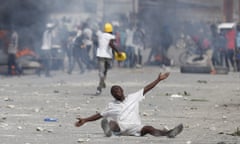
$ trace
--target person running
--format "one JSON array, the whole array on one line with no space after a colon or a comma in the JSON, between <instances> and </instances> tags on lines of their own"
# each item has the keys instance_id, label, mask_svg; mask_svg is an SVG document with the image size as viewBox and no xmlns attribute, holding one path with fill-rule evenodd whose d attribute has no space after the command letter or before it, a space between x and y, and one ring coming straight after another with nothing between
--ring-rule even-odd
<instances>
[{"instance_id":1,"label":"person running","mask_svg":"<svg viewBox=\"0 0 240 144\"><path fill-rule=\"evenodd\" d=\"M138 91L127 96L124 95L124 91L121 86L115 85L111 87L111 93L114 99L113 101L109 103L105 110L104 109L101 113L97 113L89 117L83 118L76 118L79 120L75 124L76 127L79 127L85 124L85 123L98 120L102 118L101 125L104 132L107 137L109 137L113 134L117 135L138 136L143 136L149 134L155 136L166 136L172 138L176 136L183 131L183 126L184 125L180 124L174 128L169 130L163 129L164 130L157 129L152 126L148 125L142 125L141 120L139 114L139 103L145 98L145 94L153 88L161 81L166 79L171 73L166 73L162 74L160 73L156 79Z\"/></svg>"},{"instance_id":2,"label":"person running","mask_svg":"<svg viewBox=\"0 0 240 144\"><path fill-rule=\"evenodd\" d=\"M106 87L105 81L107 74L109 68L110 68L113 56L113 52L112 50L116 51L118 54L119 55L121 56L121 54L115 46L114 44L115 36L111 33L113 32L113 28L111 24L110 23L106 23L104 26L104 32L98 31L97 32L99 46L97 49L96 55L98 60L98 64L99 76L100 80L99 84L97 88L96 95L100 95L102 91L102 89Z\"/></svg>"},{"instance_id":3,"label":"person running","mask_svg":"<svg viewBox=\"0 0 240 144\"><path fill-rule=\"evenodd\" d=\"M83 64L84 64L83 55L82 57L83 53L84 49L85 49L85 45L83 41L84 38L82 34L80 33L82 32L78 32L75 37L73 41L72 48L72 55L73 59L72 64L71 62L68 70L68 74L72 74L72 72L75 66L76 61L78 65L80 70L80 74L83 74L85 72L85 68Z\"/></svg>"}]
</instances>

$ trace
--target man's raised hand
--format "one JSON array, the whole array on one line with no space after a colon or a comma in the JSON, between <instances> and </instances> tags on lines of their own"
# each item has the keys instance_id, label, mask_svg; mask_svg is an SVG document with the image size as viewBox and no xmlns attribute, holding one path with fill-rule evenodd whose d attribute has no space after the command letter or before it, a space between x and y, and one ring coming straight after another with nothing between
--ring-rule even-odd
<instances>
[{"instance_id":1,"label":"man's raised hand","mask_svg":"<svg viewBox=\"0 0 240 144\"><path fill-rule=\"evenodd\" d=\"M158 77L159 80L163 80L167 78L170 74L169 72L165 73L162 74L161 72Z\"/></svg>"}]
</instances>

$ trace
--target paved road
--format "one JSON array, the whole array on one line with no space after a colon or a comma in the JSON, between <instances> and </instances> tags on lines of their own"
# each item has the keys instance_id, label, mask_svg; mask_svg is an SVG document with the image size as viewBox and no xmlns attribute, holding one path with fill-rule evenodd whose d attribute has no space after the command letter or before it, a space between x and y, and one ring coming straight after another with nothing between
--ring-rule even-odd
<instances>
[{"instance_id":1,"label":"paved road","mask_svg":"<svg viewBox=\"0 0 240 144\"><path fill-rule=\"evenodd\" d=\"M53 72L54 76L52 78L40 77L33 75L28 75L20 77L8 77L0 76L0 144L75 144L79 143L94 144L114 144L144 144L148 143L155 144L215 144L222 142L222 144L240 144L240 137L228 135L235 132L240 125L240 73L230 73L226 75L190 74L181 74L177 68L166 69L172 73L169 78L161 83L154 89L146 95L146 99L140 104L142 121L145 125L151 125L161 128L166 127L171 128L180 123L184 123L184 130L180 135L173 139L169 139L165 137L155 137L148 135L144 137L120 137L114 136L110 138L105 137L100 127L100 121L89 123L79 128L74 127L75 118L79 115L83 116L88 116L102 110L107 102L112 99L109 92L110 86L114 84L118 84L122 85L126 93L134 92L155 79L159 72L167 71L158 67L145 67L141 69L133 69L113 68L109 73L107 80L107 87L101 96L92 96L94 95L98 80L97 71L91 71L81 75L76 71L71 75L61 72ZM46 117L58 118L58 122L43 122Z\"/></svg>"}]
</instances>

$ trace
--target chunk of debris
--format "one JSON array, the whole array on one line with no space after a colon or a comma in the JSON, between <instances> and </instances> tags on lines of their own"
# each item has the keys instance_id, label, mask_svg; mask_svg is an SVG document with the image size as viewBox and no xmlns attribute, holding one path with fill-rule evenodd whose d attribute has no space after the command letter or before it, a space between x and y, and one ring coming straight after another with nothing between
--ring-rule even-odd
<instances>
[{"instance_id":1,"label":"chunk of debris","mask_svg":"<svg viewBox=\"0 0 240 144\"><path fill-rule=\"evenodd\" d=\"M172 93L171 98L182 98L184 96L177 94L173 94Z\"/></svg>"},{"instance_id":2,"label":"chunk of debris","mask_svg":"<svg viewBox=\"0 0 240 144\"><path fill-rule=\"evenodd\" d=\"M203 99L192 99L189 101L198 102L207 102L209 100Z\"/></svg>"},{"instance_id":3,"label":"chunk of debris","mask_svg":"<svg viewBox=\"0 0 240 144\"><path fill-rule=\"evenodd\" d=\"M15 105L7 105L7 109L8 108L12 109L15 108Z\"/></svg>"},{"instance_id":4,"label":"chunk of debris","mask_svg":"<svg viewBox=\"0 0 240 144\"><path fill-rule=\"evenodd\" d=\"M18 130L22 130L23 129L22 126L18 126L17 128Z\"/></svg>"},{"instance_id":5,"label":"chunk of debris","mask_svg":"<svg viewBox=\"0 0 240 144\"><path fill-rule=\"evenodd\" d=\"M205 80L199 80L196 82L206 84L208 82Z\"/></svg>"},{"instance_id":6,"label":"chunk of debris","mask_svg":"<svg viewBox=\"0 0 240 144\"><path fill-rule=\"evenodd\" d=\"M224 142L219 142L216 144L227 144Z\"/></svg>"},{"instance_id":7,"label":"chunk of debris","mask_svg":"<svg viewBox=\"0 0 240 144\"><path fill-rule=\"evenodd\" d=\"M58 90L54 90L54 93L59 93L59 91Z\"/></svg>"},{"instance_id":8,"label":"chunk of debris","mask_svg":"<svg viewBox=\"0 0 240 144\"><path fill-rule=\"evenodd\" d=\"M40 131L38 132L44 131L44 128L40 127L38 127L37 126L36 131Z\"/></svg>"},{"instance_id":9,"label":"chunk of debris","mask_svg":"<svg viewBox=\"0 0 240 144\"><path fill-rule=\"evenodd\" d=\"M91 139L88 138L84 139L85 138L80 138L76 141L79 143L82 143L87 142Z\"/></svg>"},{"instance_id":10,"label":"chunk of debris","mask_svg":"<svg viewBox=\"0 0 240 144\"><path fill-rule=\"evenodd\" d=\"M5 100L3 101L12 101L14 100L7 97L3 99Z\"/></svg>"}]
</instances>

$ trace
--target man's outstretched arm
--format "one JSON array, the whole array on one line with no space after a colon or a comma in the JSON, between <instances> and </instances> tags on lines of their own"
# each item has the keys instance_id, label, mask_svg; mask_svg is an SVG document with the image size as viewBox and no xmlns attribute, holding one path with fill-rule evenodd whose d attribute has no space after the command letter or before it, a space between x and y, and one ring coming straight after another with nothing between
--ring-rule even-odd
<instances>
[{"instance_id":1,"label":"man's outstretched arm","mask_svg":"<svg viewBox=\"0 0 240 144\"><path fill-rule=\"evenodd\" d=\"M167 78L170 74L169 72L162 74L160 73L157 78L158 79L156 79L152 82L144 87L143 95L144 95L153 88L161 81Z\"/></svg>"},{"instance_id":2,"label":"man's outstretched arm","mask_svg":"<svg viewBox=\"0 0 240 144\"><path fill-rule=\"evenodd\" d=\"M114 45L114 40L112 40L114 39L110 40L109 45L113 50L117 52L120 57L121 55L121 54L117 47Z\"/></svg>"},{"instance_id":3,"label":"man's outstretched arm","mask_svg":"<svg viewBox=\"0 0 240 144\"><path fill-rule=\"evenodd\" d=\"M101 113L98 113L96 114L86 118L77 118L78 120L75 124L76 127L79 127L83 125L88 122L93 121L95 121L103 117L99 114Z\"/></svg>"}]
</instances>

